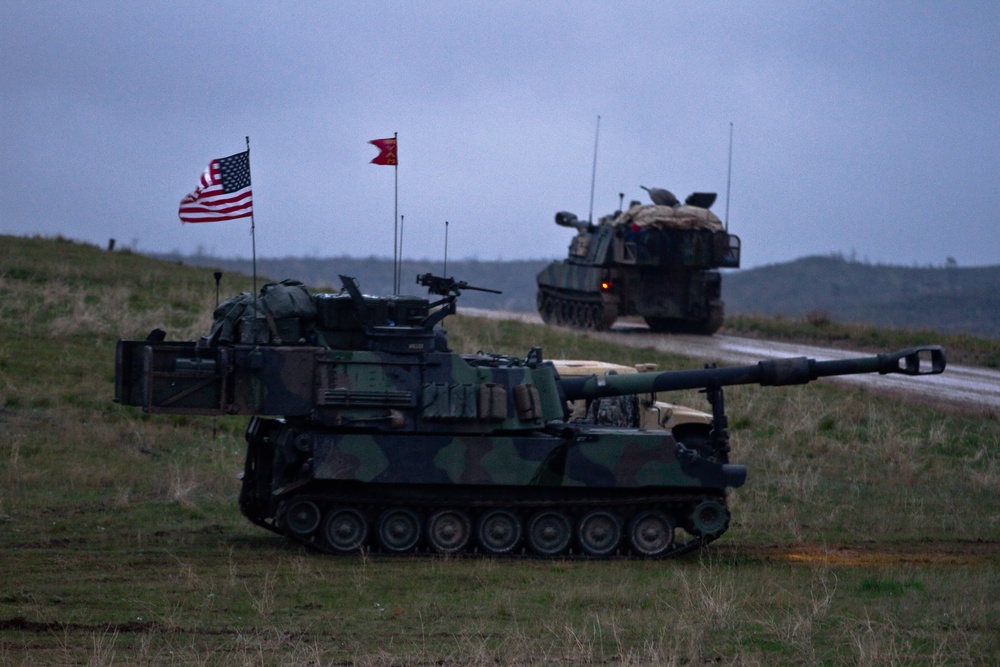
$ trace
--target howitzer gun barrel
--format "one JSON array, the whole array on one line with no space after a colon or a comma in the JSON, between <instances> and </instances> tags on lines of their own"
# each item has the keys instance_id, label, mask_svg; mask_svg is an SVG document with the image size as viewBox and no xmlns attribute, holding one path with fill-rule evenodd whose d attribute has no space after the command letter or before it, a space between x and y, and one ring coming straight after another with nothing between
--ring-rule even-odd
<instances>
[{"instance_id":1,"label":"howitzer gun barrel","mask_svg":"<svg viewBox=\"0 0 1000 667\"><path fill-rule=\"evenodd\" d=\"M778 386L804 384L821 377L868 373L918 375L943 373L946 363L943 349L938 345L909 348L895 353L880 354L875 356L840 360L822 361L801 357L764 361L751 365L723 368L662 372L565 378L560 381L568 401L610 396L747 384L758 384L762 386Z\"/></svg>"},{"instance_id":2,"label":"howitzer gun barrel","mask_svg":"<svg viewBox=\"0 0 1000 667\"><path fill-rule=\"evenodd\" d=\"M592 225L590 222L585 220L579 220L575 214L564 211L560 211L555 216L555 223L560 226L574 228L578 230L585 230Z\"/></svg>"}]
</instances>

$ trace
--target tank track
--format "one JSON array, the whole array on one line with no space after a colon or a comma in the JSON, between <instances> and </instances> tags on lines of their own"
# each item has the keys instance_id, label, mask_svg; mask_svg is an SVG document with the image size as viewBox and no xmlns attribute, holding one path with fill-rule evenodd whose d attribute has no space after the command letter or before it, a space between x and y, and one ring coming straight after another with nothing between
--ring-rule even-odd
<instances>
[{"instance_id":1,"label":"tank track","mask_svg":"<svg viewBox=\"0 0 1000 667\"><path fill-rule=\"evenodd\" d=\"M678 557L698 550L721 536L728 528L729 516L724 494L716 492L589 495L585 497L485 499L480 495L435 492L414 493L413 489L389 491L380 487L378 499L358 490L340 492L301 488L290 492L281 499L275 519L248 516L254 523L313 550L331 554L367 553L406 557L416 557L445 554L460 557L549 558L585 560L592 559L664 559ZM519 521L519 537L512 548L491 548L480 543L481 520L497 510L509 513ZM359 546L352 548L338 548L331 544L326 528L335 511L349 517L363 516L368 529ZM399 512L404 524L414 520L419 535L409 547L405 542L386 545L382 539L380 521L390 511ZM448 548L436 547L430 533L434 516L454 519L456 514L466 516L468 537L449 543L446 530L437 540ZM695 535L681 518L706 504L723 512L710 534ZM568 535L556 538L552 551L548 549L543 528L533 527L535 520L559 522L559 514L566 518ZM585 549L581 541L582 520L589 518L593 522L601 549ZM611 522L608 516L625 518L619 520L620 536L606 543L601 541L601 528ZM640 516L643 521L652 521L649 544L642 541L647 536L642 527L632 525ZM537 530L547 548L536 549L529 533ZM658 528L659 517L667 518L669 535ZM686 539L678 541L674 527L685 527ZM639 550L633 545L637 538L641 544Z\"/></svg>"},{"instance_id":2,"label":"tank track","mask_svg":"<svg viewBox=\"0 0 1000 667\"><path fill-rule=\"evenodd\" d=\"M618 316L616 305L603 302L599 294L572 294L539 289L536 299L536 305L544 323L571 327L586 330L605 331L611 328Z\"/></svg>"}]
</instances>

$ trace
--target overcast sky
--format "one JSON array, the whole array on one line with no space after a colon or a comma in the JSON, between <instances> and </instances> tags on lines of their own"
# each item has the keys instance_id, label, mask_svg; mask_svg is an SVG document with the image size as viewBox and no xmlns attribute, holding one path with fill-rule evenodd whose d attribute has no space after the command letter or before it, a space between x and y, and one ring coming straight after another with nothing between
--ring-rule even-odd
<instances>
[{"instance_id":1,"label":"overcast sky","mask_svg":"<svg viewBox=\"0 0 1000 667\"><path fill-rule=\"evenodd\" d=\"M730 122L733 128L729 229L742 237L744 268L834 252L877 263L941 266L951 256L962 266L1000 264L996 217L1000 204L1000 2L794 2L288 2L57 2L6 0L0 4L0 234L63 236L104 245L112 237L143 252L193 252L250 257L249 221L182 226L176 211L211 159L241 152L249 134L258 256L392 256L394 168L369 164L378 151L367 141L399 134L398 201L405 257L438 259L444 252L445 220L449 221L449 258L493 259L563 258L573 232L552 223L557 210L588 216L596 119L600 116L594 218L618 208L618 194L648 202L639 185L668 188L682 198L693 191L718 191L714 212L725 218Z\"/></svg>"}]
</instances>

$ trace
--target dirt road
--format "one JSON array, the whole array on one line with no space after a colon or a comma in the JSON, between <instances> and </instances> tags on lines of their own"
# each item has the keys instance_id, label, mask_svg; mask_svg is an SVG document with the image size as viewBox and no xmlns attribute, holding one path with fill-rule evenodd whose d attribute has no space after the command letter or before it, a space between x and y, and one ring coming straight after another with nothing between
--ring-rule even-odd
<instances>
[{"instance_id":1,"label":"dirt road","mask_svg":"<svg viewBox=\"0 0 1000 667\"><path fill-rule=\"evenodd\" d=\"M822 360L841 359L865 355L864 353L783 342L776 342L723 335L706 336L654 334L643 325L622 323L615 326L610 332L588 334L618 344L639 347L650 347L663 351L727 365L753 364L760 360L801 356ZM906 395L920 400L958 404L977 411L1000 413L1000 372L982 368L948 364L944 374L914 377L895 374L886 376L870 375L845 376L824 380ZM517 313L464 308L459 311L464 315L502 319L516 319L528 322L542 323L536 313Z\"/></svg>"}]
</instances>

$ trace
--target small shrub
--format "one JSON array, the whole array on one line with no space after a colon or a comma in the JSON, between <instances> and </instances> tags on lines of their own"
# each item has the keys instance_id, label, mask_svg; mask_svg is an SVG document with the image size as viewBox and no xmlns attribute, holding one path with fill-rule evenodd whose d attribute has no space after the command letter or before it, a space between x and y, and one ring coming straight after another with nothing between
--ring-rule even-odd
<instances>
[{"instance_id":1,"label":"small shrub","mask_svg":"<svg viewBox=\"0 0 1000 667\"><path fill-rule=\"evenodd\" d=\"M831 314L827 311L819 309L815 309L805 314L805 321L813 327L828 327L832 322Z\"/></svg>"}]
</instances>

